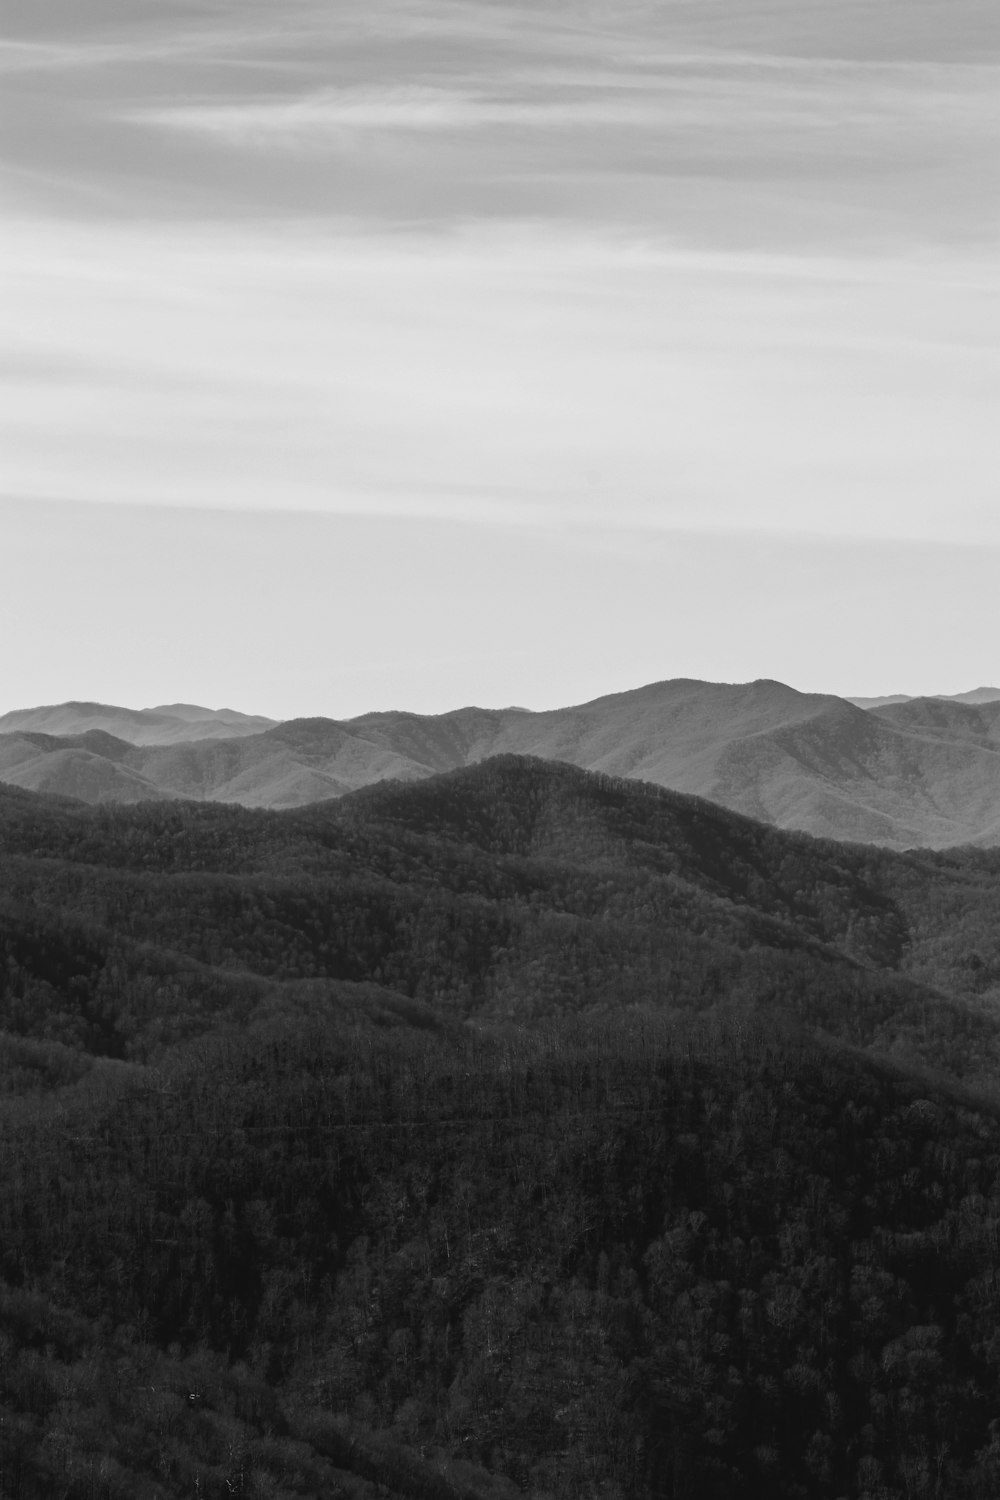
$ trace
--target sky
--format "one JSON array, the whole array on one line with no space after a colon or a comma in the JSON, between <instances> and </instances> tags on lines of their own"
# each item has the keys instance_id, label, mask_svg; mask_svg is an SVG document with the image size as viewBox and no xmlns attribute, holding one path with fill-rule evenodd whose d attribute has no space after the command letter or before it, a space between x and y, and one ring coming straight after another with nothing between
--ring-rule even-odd
<instances>
[{"instance_id":1,"label":"sky","mask_svg":"<svg viewBox=\"0 0 1000 1500\"><path fill-rule=\"evenodd\" d=\"M284 717L402 707L436 713L461 704L555 706L677 675L733 682L772 676L805 690L860 694L954 692L999 680L996 586L1000 547L1000 12L992 0L532 0L4 0L0 43L0 710L73 698L140 705L185 700Z\"/></svg>"}]
</instances>

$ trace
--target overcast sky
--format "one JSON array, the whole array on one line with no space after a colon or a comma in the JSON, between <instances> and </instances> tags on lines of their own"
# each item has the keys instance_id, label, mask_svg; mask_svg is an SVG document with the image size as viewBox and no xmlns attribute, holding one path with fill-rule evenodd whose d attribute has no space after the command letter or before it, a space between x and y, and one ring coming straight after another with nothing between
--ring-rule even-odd
<instances>
[{"instance_id":1,"label":"overcast sky","mask_svg":"<svg viewBox=\"0 0 1000 1500\"><path fill-rule=\"evenodd\" d=\"M141 705L183 699L284 716L398 706L435 712L467 702L552 706L674 675L733 681L775 676L804 689L851 693L957 691L999 679L1000 493L1000 9L993 0L536 0L522 6L499 0L5 0L0 19L0 710L73 697Z\"/></svg>"}]
</instances>

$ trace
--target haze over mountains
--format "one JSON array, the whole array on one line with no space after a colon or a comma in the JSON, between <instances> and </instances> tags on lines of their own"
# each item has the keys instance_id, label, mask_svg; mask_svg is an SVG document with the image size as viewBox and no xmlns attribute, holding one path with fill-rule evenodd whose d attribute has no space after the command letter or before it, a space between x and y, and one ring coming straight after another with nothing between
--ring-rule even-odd
<instances>
[{"instance_id":1,"label":"haze over mountains","mask_svg":"<svg viewBox=\"0 0 1000 1500\"><path fill-rule=\"evenodd\" d=\"M1000 698L1000 689L989 686L983 686L960 694L946 694L918 695L924 697L931 697L937 700L975 704L993 702ZM847 701L864 708L874 708L914 701L917 695L893 694L882 696L868 697L848 695Z\"/></svg>"},{"instance_id":2,"label":"haze over mountains","mask_svg":"<svg viewBox=\"0 0 1000 1500\"><path fill-rule=\"evenodd\" d=\"M262 716L247 715L227 708L216 710L188 704L165 705L139 710L88 702L71 701L64 704L12 711L0 717L0 735L22 730L60 736L75 736L99 730L136 745L173 743L208 738L221 739L255 733L274 726L278 721Z\"/></svg>"},{"instance_id":3,"label":"haze over mountains","mask_svg":"<svg viewBox=\"0 0 1000 1500\"><path fill-rule=\"evenodd\" d=\"M313 717L278 723L265 717L180 704L137 711L86 702L15 711L0 718L0 782L97 803L183 798L269 808L294 807L334 797L386 779L411 781L508 753L541 757L699 795L779 827L893 847L1000 844L1000 689L982 688L950 697L859 699L804 693L768 679L737 686L676 679L550 711L466 707L436 716L394 711L367 714L344 721Z\"/></svg>"}]
</instances>

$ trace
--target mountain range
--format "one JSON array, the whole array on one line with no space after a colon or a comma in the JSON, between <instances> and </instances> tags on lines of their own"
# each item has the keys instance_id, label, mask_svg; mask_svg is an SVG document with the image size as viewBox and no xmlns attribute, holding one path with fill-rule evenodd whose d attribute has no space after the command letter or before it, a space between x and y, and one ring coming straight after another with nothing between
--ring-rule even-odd
<instances>
[{"instance_id":1,"label":"mountain range","mask_svg":"<svg viewBox=\"0 0 1000 1500\"><path fill-rule=\"evenodd\" d=\"M676 679L554 710L460 708L437 716L398 711L368 713L351 719L305 718L286 721L183 704L135 710L88 702L14 711L0 718L0 781L93 803L183 799L234 803L249 807L288 808L326 800L384 780L412 781L504 754L531 755L698 795L776 826L842 840L876 843L895 848L1000 844L1000 689L982 688L951 697L856 699L802 692L770 679L735 685Z\"/></svg>"}]
</instances>

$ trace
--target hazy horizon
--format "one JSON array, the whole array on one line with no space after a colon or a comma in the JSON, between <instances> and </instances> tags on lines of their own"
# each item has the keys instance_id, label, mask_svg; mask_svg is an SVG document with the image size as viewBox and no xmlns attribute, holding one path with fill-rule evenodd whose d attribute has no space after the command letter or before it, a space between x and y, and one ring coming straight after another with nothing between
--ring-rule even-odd
<instances>
[{"instance_id":1,"label":"hazy horizon","mask_svg":"<svg viewBox=\"0 0 1000 1500\"><path fill-rule=\"evenodd\" d=\"M959 691L1000 678L993 641L1000 526L994 491L1000 453L1000 16L975 0L870 6L855 0L633 4L498 3L169 0L140 8L123 0L8 0L0 26L0 544L4 556L2 701L10 707L90 696L105 702L218 701L284 718L313 711L344 718L380 705L436 712L466 702L550 707L676 675L731 682L766 677L841 695Z\"/></svg>"},{"instance_id":2,"label":"hazy horizon","mask_svg":"<svg viewBox=\"0 0 1000 1500\"><path fill-rule=\"evenodd\" d=\"M16 712L72 704L124 709L132 712L149 713L183 707L206 709L214 713L232 712L250 717L271 719L278 723L293 719L320 718L346 721L372 713L398 711L431 716L467 708L538 713L575 707L603 698L635 692L659 682L680 681L702 682L712 686L738 687L751 685L755 682L776 682L801 694L837 696L849 701L887 698L895 695L896 690L888 689L883 693L835 692L822 686L788 682L764 675L737 681L698 678L682 673L674 677L611 686L586 698L562 701L528 703L522 702L456 701L427 709L416 702L368 703L364 707L340 713L320 706L285 715L272 712L268 705L232 701L202 702L189 697L165 701L116 701L77 694L52 703L32 702L0 703L0 718ZM995 690L1000 697L1000 687L983 682L956 689L929 689L898 695L910 698L955 698L980 690Z\"/></svg>"}]
</instances>

